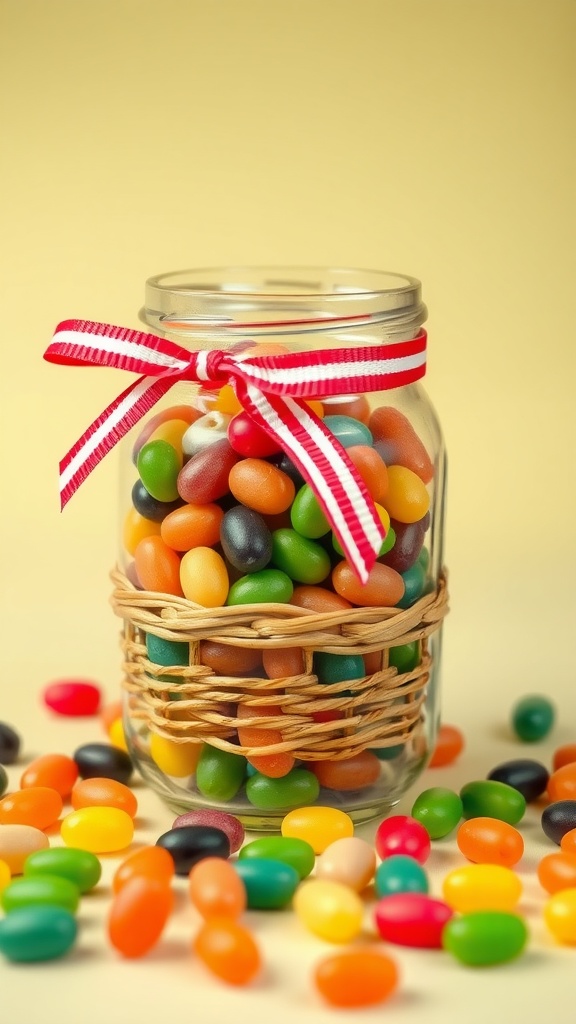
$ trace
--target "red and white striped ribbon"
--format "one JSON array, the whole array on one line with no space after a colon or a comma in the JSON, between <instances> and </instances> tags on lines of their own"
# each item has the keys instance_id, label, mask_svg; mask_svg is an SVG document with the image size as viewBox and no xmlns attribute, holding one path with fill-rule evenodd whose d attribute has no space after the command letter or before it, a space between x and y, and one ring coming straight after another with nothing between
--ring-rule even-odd
<instances>
[{"instance_id":1,"label":"red and white striped ribbon","mask_svg":"<svg viewBox=\"0 0 576 1024\"><path fill-rule=\"evenodd\" d=\"M83 320L68 320L59 324L44 356L47 361L67 365L97 365L124 369L141 375L96 418L60 463L60 491L62 508L96 465L175 383L186 381L216 385L230 384L253 421L273 437L294 462L306 481L310 484L348 559L363 583L367 580L385 533L369 493L343 447L304 400L395 388L414 382L425 374L426 334L423 330L415 339L383 346L333 349L245 358L219 350L192 352L167 339L141 331Z\"/></svg>"}]
</instances>

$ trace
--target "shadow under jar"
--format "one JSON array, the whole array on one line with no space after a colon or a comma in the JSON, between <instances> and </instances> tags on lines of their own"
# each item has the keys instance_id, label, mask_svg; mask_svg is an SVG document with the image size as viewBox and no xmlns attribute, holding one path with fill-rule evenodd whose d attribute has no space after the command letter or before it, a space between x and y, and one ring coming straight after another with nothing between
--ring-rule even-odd
<instances>
[{"instance_id":1,"label":"shadow under jar","mask_svg":"<svg viewBox=\"0 0 576 1024\"><path fill-rule=\"evenodd\" d=\"M438 720L442 620L447 608L443 552L445 452L437 417L419 381L407 383L399 368L417 363L410 355L426 317L419 281L399 274L349 269L245 267L174 272L148 279L142 319L157 334L203 356L201 383L179 382L125 438L122 468L122 537L118 567L113 571L115 612L124 619L124 727L129 752L143 777L177 813L206 807L234 813L248 828L275 830L291 808L318 804L341 808L358 823L388 812L425 767L435 744ZM340 394L333 394L309 366L295 374L308 383L305 398L288 399L297 415L322 424L344 449L386 533L367 583L361 584L315 491L281 443L253 420L226 374L218 378L216 353L227 353L238 362L265 357L260 366L278 368L287 354L348 352L357 362L359 349L395 357L385 390L356 389L345 374ZM326 480L338 464L328 458Z\"/></svg>"}]
</instances>

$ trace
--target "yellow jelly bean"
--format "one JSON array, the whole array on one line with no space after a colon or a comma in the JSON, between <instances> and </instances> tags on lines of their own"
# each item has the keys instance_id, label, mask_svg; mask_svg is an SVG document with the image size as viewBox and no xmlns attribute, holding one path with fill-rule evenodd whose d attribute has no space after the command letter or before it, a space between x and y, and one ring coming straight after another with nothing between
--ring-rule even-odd
<instances>
[{"instance_id":1,"label":"yellow jelly bean","mask_svg":"<svg viewBox=\"0 0 576 1024\"><path fill-rule=\"evenodd\" d=\"M188 551L183 555L180 565L180 581L184 595L189 600L204 607L220 607L225 604L229 589L229 578L225 563L220 554L211 548L203 546L198 546Z\"/></svg>"},{"instance_id":2,"label":"yellow jelly bean","mask_svg":"<svg viewBox=\"0 0 576 1024\"><path fill-rule=\"evenodd\" d=\"M383 502L391 518L403 523L415 523L424 517L428 511L430 503L430 496L425 485L417 474L405 467L400 465L388 466L388 491Z\"/></svg>"},{"instance_id":3,"label":"yellow jelly bean","mask_svg":"<svg viewBox=\"0 0 576 1024\"><path fill-rule=\"evenodd\" d=\"M0 860L0 892L10 883L11 879L11 873L9 865L3 860Z\"/></svg>"},{"instance_id":4,"label":"yellow jelly bean","mask_svg":"<svg viewBox=\"0 0 576 1024\"><path fill-rule=\"evenodd\" d=\"M164 421L158 426L149 437L147 443L158 440L163 440L169 443L176 451L183 462L182 449L182 440L183 436L190 426L188 422L178 419Z\"/></svg>"},{"instance_id":5,"label":"yellow jelly bean","mask_svg":"<svg viewBox=\"0 0 576 1024\"><path fill-rule=\"evenodd\" d=\"M112 807L88 806L70 813L63 820L61 826L61 837L66 846L85 850L97 854L113 852L124 849L131 843L134 832L134 821L126 811Z\"/></svg>"},{"instance_id":6,"label":"yellow jelly bean","mask_svg":"<svg viewBox=\"0 0 576 1024\"><path fill-rule=\"evenodd\" d=\"M559 942L565 944L576 945L576 888L567 888L556 893L548 900L544 908L544 920L549 930Z\"/></svg>"},{"instance_id":7,"label":"yellow jelly bean","mask_svg":"<svg viewBox=\"0 0 576 1024\"><path fill-rule=\"evenodd\" d=\"M518 875L508 867L495 864L472 864L450 871L443 880L443 898L456 911L463 913L481 910L502 911L509 911L514 909L522 894L522 884Z\"/></svg>"},{"instance_id":8,"label":"yellow jelly bean","mask_svg":"<svg viewBox=\"0 0 576 1024\"><path fill-rule=\"evenodd\" d=\"M234 415L241 411L242 407L231 385L227 384L222 387L214 404L213 407L219 411L230 415Z\"/></svg>"},{"instance_id":9,"label":"yellow jelly bean","mask_svg":"<svg viewBox=\"0 0 576 1024\"><path fill-rule=\"evenodd\" d=\"M316 854L323 853L327 847L338 839L353 836L354 830L353 822L349 815L339 809L321 806L310 806L292 809L282 820L281 830L282 836L302 839L312 846Z\"/></svg>"},{"instance_id":10,"label":"yellow jelly bean","mask_svg":"<svg viewBox=\"0 0 576 1024\"><path fill-rule=\"evenodd\" d=\"M132 507L127 514L124 521L123 532L123 544L126 550L129 554L134 555L136 549L140 541L149 536L160 535L160 523L152 521L144 517Z\"/></svg>"},{"instance_id":11,"label":"yellow jelly bean","mask_svg":"<svg viewBox=\"0 0 576 1024\"><path fill-rule=\"evenodd\" d=\"M125 736L122 718L118 716L111 724L108 730L108 734L111 744L128 752L128 749Z\"/></svg>"},{"instance_id":12,"label":"yellow jelly bean","mask_svg":"<svg viewBox=\"0 0 576 1024\"><path fill-rule=\"evenodd\" d=\"M181 743L151 732L149 748L151 757L162 772L169 776L177 778L183 778L195 773L198 761L203 747L203 743L193 743L189 741Z\"/></svg>"},{"instance_id":13,"label":"yellow jelly bean","mask_svg":"<svg viewBox=\"0 0 576 1024\"><path fill-rule=\"evenodd\" d=\"M361 899L352 889L342 883L319 879L310 879L300 884L293 898L293 908L298 917L309 930L321 938L334 943L346 943L354 939L361 931L364 913L364 907Z\"/></svg>"}]
</instances>

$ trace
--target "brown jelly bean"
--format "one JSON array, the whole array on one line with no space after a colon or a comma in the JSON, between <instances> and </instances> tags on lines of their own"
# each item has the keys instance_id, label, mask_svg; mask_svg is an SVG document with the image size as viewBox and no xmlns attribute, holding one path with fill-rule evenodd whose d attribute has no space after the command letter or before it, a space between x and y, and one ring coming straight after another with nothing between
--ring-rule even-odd
<instances>
[{"instance_id":1,"label":"brown jelly bean","mask_svg":"<svg viewBox=\"0 0 576 1024\"><path fill-rule=\"evenodd\" d=\"M240 457L232 448L228 440L225 438L199 451L184 465L178 476L177 483L178 492L185 501L192 504L201 505L207 504L225 496L229 489L229 473Z\"/></svg>"},{"instance_id":2,"label":"brown jelly bean","mask_svg":"<svg viewBox=\"0 0 576 1024\"><path fill-rule=\"evenodd\" d=\"M238 676L248 675L258 671L262 664L261 651L255 648L243 648L229 645L209 640L203 640L200 645L200 657L201 663L210 667L216 673L221 675Z\"/></svg>"},{"instance_id":3,"label":"brown jelly bean","mask_svg":"<svg viewBox=\"0 0 576 1024\"><path fill-rule=\"evenodd\" d=\"M275 466L261 459L248 458L236 463L232 468L229 475L229 489L238 501L260 513L275 515L283 512L289 508L295 496L295 486L290 478Z\"/></svg>"},{"instance_id":4,"label":"brown jelly bean","mask_svg":"<svg viewBox=\"0 0 576 1024\"><path fill-rule=\"evenodd\" d=\"M370 572L366 585L360 582L348 562L342 560L334 569L332 573L332 582L336 593L348 600L353 604L363 606L382 606L391 607L396 605L402 598L404 594L404 581L398 572L388 566L378 562L374 566Z\"/></svg>"},{"instance_id":5,"label":"brown jelly bean","mask_svg":"<svg viewBox=\"0 0 576 1024\"><path fill-rule=\"evenodd\" d=\"M386 406L380 406L371 414L368 425L374 439L375 447L387 465L399 464L415 472L425 484L429 483L434 474L434 468L426 449L407 418L399 410Z\"/></svg>"}]
</instances>

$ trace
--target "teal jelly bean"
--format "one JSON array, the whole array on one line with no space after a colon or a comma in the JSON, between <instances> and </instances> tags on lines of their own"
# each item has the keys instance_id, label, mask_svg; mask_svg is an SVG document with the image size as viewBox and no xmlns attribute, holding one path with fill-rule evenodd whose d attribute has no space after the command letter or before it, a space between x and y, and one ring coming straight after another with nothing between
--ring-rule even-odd
<instances>
[{"instance_id":1,"label":"teal jelly bean","mask_svg":"<svg viewBox=\"0 0 576 1024\"><path fill-rule=\"evenodd\" d=\"M6 886L0 895L0 902L5 912L9 913L27 906L43 905L58 906L74 914L77 909L80 895L78 887L66 878L54 875L40 875L35 877L25 877L16 879Z\"/></svg>"},{"instance_id":2,"label":"teal jelly bean","mask_svg":"<svg viewBox=\"0 0 576 1024\"><path fill-rule=\"evenodd\" d=\"M467 783L460 791L463 817L467 819L478 817L490 817L505 821L512 825L517 824L524 815L526 808L526 801L523 795L516 789L504 783L494 780L478 780Z\"/></svg>"},{"instance_id":3,"label":"teal jelly bean","mask_svg":"<svg viewBox=\"0 0 576 1024\"><path fill-rule=\"evenodd\" d=\"M506 912L481 910L455 916L445 925L442 935L442 947L449 952L460 962L470 966L486 966L506 962L520 955L526 944L528 937L528 931L525 922L519 915Z\"/></svg>"},{"instance_id":4,"label":"teal jelly bean","mask_svg":"<svg viewBox=\"0 0 576 1024\"><path fill-rule=\"evenodd\" d=\"M305 769L293 768L287 775L279 778L270 778L259 773L249 778L246 784L246 795L251 804L259 809L266 810L288 809L313 804L318 797L320 788L318 780L315 774Z\"/></svg>"},{"instance_id":5,"label":"teal jelly bean","mask_svg":"<svg viewBox=\"0 0 576 1024\"><path fill-rule=\"evenodd\" d=\"M328 553L324 547L309 538L302 536L295 530L287 528L281 528L272 532L272 560L276 567L284 572L293 580L304 584L315 585L325 580L331 570L331 562Z\"/></svg>"},{"instance_id":6,"label":"teal jelly bean","mask_svg":"<svg viewBox=\"0 0 576 1024\"><path fill-rule=\"evenodd\" d=\"M181 468L181 458L174 447L165 440L157 440L145 444L139 452L137 462L138 473L145 488L152 497L163 502L170 502L178 499L177 479Z\"/></svg>"},{"instance_id":7,"label":"teal jelly bean","mask_svg":"<svg viewBox=\"0 0 576 1024\"><path fill-rule=\"evenodd\" d=\"M389 552L394 546L396 539L396 534L393 528L389 525L386 535L383 540L379 551L378 558ZM334 532L332 532L332 544L336 552L342 556L345 554Z\"/></svg>"},{"instance_id":8,"label":"teal jelly bean","mask_svg":"<svg viewBox=\"0 0 576 1024\"><path fill-rule=\"evenodd\" d=\"M347 448L358 445L373 446L373 436L370 430L361 422L351 417L336 414L332 415L326 416L323 421L324 426L334 434L344 448Z\"/></svg>"},{"instance_id":9,"label":"teal jelly bean","mask_svg":"<svg viewBox=\"0 0 576 1024\"><path fill-rule=\"evenodd\" d=\"M396 854L384 859L377 868L374 881L375 891L380 898L398 893L419 893L426 894L429 890L429 885L426 873L420 864L413 857L403 854Z\"/></svg>"},{"instance_id":10,"label":"teal jelly bean","mask_svg":"<svg viewBox=\"0 0 576 1024\"><path fill-rule=\"evenodd\" d=\"M420 822L426 829L431 839L439 839L449 834L460 822L463 812L462 798L455 792L445 787L432 787L420 793L412 807L411 816Z\"/></svg>"},{"instance_id":11,"label":"teal jelly bean","mask_svg":"<svg viewBox=\"0 0 576 1024\"><path fill-rule=\"evenodd\" d=\"M319 683L328 685L335 683L363 678L365 674L365 667L363 658L358 655L341 655L318 651L313 656L313 670L318 677Z\"/></svg>"},{"instance_id":12,"label":"teal jelly bean","mask_svg":"<svg viewBox=\"0 0 576 1024\"><path fill-rule=\"evenodd\" d=\"M36 851L28 856L24 864L24 877L50 875L60 877L67 880L75 885L82 894L94 888L100 880L102 871L101 862L95 854L89 851L65 847L54 847Z\"/></svg>"},{"instance_id":13,"label":"teal jelly bean","mask_svg":"<svg viewBox=\"0 0 576 1024\"><path fill-rule=\"evenodd\" d=\"M57 958L65 954L74 943L77 933L77 924L75 918L69 911L57 906L29 906L14 911L6 916L0 923L0 950L7 959L16 962L28 962L43 961Z\"/></svg>"},{"instance_id":14,"label":"teal jelly bean","mask_svg":"<svg viewBox=\"0 0 576 1024\"><path fill-rule=\"evenodd\" d=\"M279 836L258 838L242 847L239 853L239 859L262 858L278 861L289 865L297 871L300 879L307 877L315 866L315 853L313 847L303 839Z\"/></svg>"},{"instance_id":15,"label":"teal jelly bean","mask_svg":"<svg viewBox=\"0 0 576 1024\"><path fill-rule=\"evenodd\" d=\"M405 589L404 595L397 604L397 607L404 609L408 608L420 598L424 592L426 584L426 573L422 565L417 560L413 565L401 574L404 581Z\"/></svg>"},{"instance_id":16,"label":"teal jelly bean","mask_svg":"<svg viewBox=\"0 0 576 1024\"><path fill-rule=\"evenodd\" d=\"M404 745L393 745L395 746L369 748L371 752L375 754L380 760L384 760L386 761L393 760L401 755L404 750Z\"/></svg>"},{"instance_id":17,"label":"teal jelly bean","mask_svg":"<svg viewBox=\"0 0 576 1024\"><path fill-rule=\"evenodd\" d=\"M423 547L421 550L417 560L422 567L425 573L427 573L429 568L430 562L430 552L428 548Z\"/></svg>"},{"instance_id":18,"label":"teal jelly bean","mask_svg":"<svg viewBox=\"0 0 576 1024\"><path fill-rule=\"evenodd\" d=\"M514 705L512 712L512 727L518 738L525 742L535 742L544 738L551 730L554 722L555 712L553 703L544 696L532 695L523 698Z\"/></svg>"},{"instance_id":19,"label":"teal jelly bean","mask_svg":"<svg viewBox=\"0 0 576 1024\"><path fill-rule=\"evenodd\" d=\"M6 771L0 763L0 797L5 793L8 786L8 777Z\"/></svg>"},{"instance_id":20,"label":"teal jelly bean","mask_svg":"<svg viewBox=\"0 0 576 1024\"><path fill-rule=\"evenodd\" d=\"M292 504L290 515L292 526L300 535L314 540L323 536L331 530L328 521L311 487L306 483L297 493Z\"/></svg>"},{"instance_id":21,"label":"teal jelly bean","mask_svg":"<svg viewBox=\"0 0 576 1024\"><path fill-rule=\"evenodd\" d=\"M417 640L406 644L396 646L389 649L389 665L396 667L399 673L404 673L412 671L420 662L420 646Z\"/></svg>"},{"instance_id":22,"label":"teal jelly bean","mask_svg":"<svg viewBox=\"0 0 576 1024\"><path fill-rule=\"evenodd\" d=\"M146 633L146 642L147 656L149 661L157 665L166 666L187 666L189 663L189 644L181 642L168 640L150 633Z\"/></svg>"},{"instance_id":23,"label":"teal jelly bean","mask_svg":"<svg viewBox=\"0 0 576 1024\"><path fill-rule=\"evenodd\" d=\"M208 799L226 802L231 800L237 794L245 779L246 773L246 760L243 756L219 749L206 743L203 748L196 769L196 784L200 793Z\"/></svg>"},{"instance_id":24,"label":"teal jelly bean","mask_svg":"<svg viewBox=\"0 0 576 1024\"><path fill-rule=\"evenodd\" d=\"M293 583L289 576L279 569L264 569L254 573L248 574L235 581L230 588L226 605L237 605L272 602L288 603L292 597L293 589Z\"/></svg>"},{"instance_id":25,"label":"teal jelly bean","mask_svg":"<svg viewBox=\"0 0 576 1024\"><path fill-rule=\"evenodd\" d=\"M300 881L300 876L297 870L287 863L269 858L254 857L237 860L233 866L245 885L248 909L280 909L286 906L291 900Z\"/></svg>"}]
</instances>

